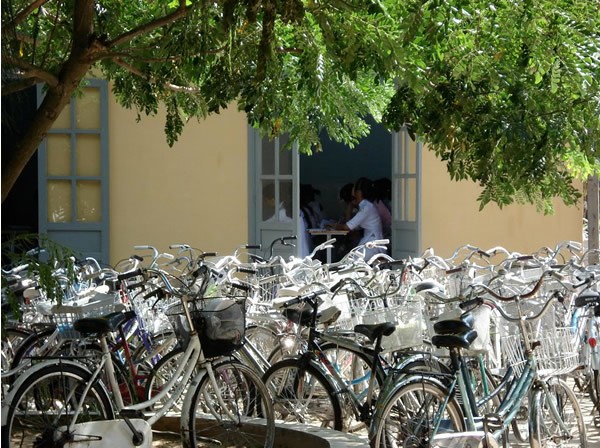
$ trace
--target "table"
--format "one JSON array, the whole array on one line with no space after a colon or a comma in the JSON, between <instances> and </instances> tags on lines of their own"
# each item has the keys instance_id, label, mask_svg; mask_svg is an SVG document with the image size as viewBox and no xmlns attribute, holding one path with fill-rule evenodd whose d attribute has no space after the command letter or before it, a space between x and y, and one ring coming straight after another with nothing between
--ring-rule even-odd
<instances>
[{"instance_id":1,"label":"table","mask_svg":"<svg viewBox=\"0 0 600 448\"><path fill-rule=\"evenodd\" d=\"M341 236L346 235L350 232L347 230L323 229L317 228L308 229L309 234L316 236L326 236L327 241L331 240L335 236ZM327 263L330 264L331 262L331 257L332 253L331 252L332 248L330 247L326 249L327 253Z\"/></svg>"}]
</instances>

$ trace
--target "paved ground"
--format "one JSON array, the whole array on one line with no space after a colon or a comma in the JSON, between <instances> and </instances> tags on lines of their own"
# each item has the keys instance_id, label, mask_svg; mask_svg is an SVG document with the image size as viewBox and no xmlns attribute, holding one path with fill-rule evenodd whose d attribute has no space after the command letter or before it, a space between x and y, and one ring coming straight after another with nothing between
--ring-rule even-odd
<instances>
[{"instance_id":1,"label":"paved ground","mask_svg":"<svg viewBox=\"0 0 600 448\"><path fill-rule=\"evenodd\" d=\"M582 408L582 412L586 421L586 427L588 442L588 448L600 448L600 428L593 423L593 417L598 415L594 409L589 398L582 398L580 405Z\"/></svg>"},{"instance_id":2,"label":"paved ground","mask_svg":"<svg viewBox=\"0 0 600 448\"><path fill-rule=\"evenodd\" d=\"M589 398L577 393L578 396L583 415L586 422L587 439L588 443L588 448L600 448L600 427L595 426L593 423L594 416L598 414L593 408L593 406ZM153 448L181 448L181 443L179 433L162 431L160 432L155 432L154 437ZM520 448L528 445L514 445Z\"/></svg>"}]
</instances>

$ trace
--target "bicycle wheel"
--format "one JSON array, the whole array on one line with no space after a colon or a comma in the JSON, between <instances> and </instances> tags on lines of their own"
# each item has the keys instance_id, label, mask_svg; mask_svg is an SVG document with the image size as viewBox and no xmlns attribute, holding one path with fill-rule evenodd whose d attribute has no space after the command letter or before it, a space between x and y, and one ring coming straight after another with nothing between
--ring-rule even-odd
<instances>
[{"instance_id":1,"label":"bicycle wheel","mask_svg":"<svg viewBox=\"0 0 600 448\"><path fill-rule=\"evenodd\" d=\"M279 336L272 330L268 327L264 327L256 325L251 325L246 328L245 336L255 347L266 360L272 352L279 344Z\"/></svg>"},{"instance_id":2,"label":"bicycle wheel","mask_svg":"<svg viewBox=\"0 0 600 448\"><path fill-rule=\"evenodd\" d=\"M563 380L552 378L546 383L547 391L541 388L535 391L531 401L532 407L530 416L531 420L530 424L532 429L529 440L531 448L552 448L556 447L565 448L587 448L587 441L584 420L575 394ZM561 420L568 431L566 435L561 427ZM553 405L557 407L558 417L552 410Z\"/></svg>"},{"instance_id":3,"label":"bicycle wheel","mask_svg":"<svg viewBox=\"0 0 600 448\"><path fill-rule=\"evenodd\" d=\"M150 373L146 381L145 388L145 399L149 400L158 393L169 380L173 377L176 370L179 367L181 356L185 351L183 348L179 347L162 357ZM174 404L173 410L181 411L185 392L180 397ZM160 408L164 404L160 400L153 406L156 408ZM178 382L172 387L175 387L180 383ZM165 399L169 399L168 395Z\"/></svg>"},{"instance_id":4,"label":"bicycle wheel","mask_svg":"<svg viewBox=\"0 0 600 448\"><path fill-rule=\"evenodd\" d=\"M21 341L21 343L16 348L11 363L11 370L17 367L29 357L38 355L37 351L53 336L55 329L53 328L46 328L42 330L34 332ZM59 343L57 340L52 347L47 348L49 352L56 350ZM45 353L41 355L47 355Z\"/></svg>"},{"instance_id":5,"label":"bicycle wheel","mask_svg":"<svg viewBox=\"0 0 600 448\"><path fill-rule=\"evenodd\" d=\"M236 447L249 448L270 447L274 444L275 424L271 399L265 386L258 375L249 367L234 361L227 361L212 366L217 385L216 391L208 375L204 376L202 380L193 391L189 411L189 447Z\"/></svg>"},{"instance_id":6,"label":"bicycle wheel","mask_svg":"<svg viewBox=\"0 0 600 448\"><path fill-rule=\"evenodd\" d=\"M434 435L434 426L438 425L438 433L465 431L464 422L460 406L454 398L448 398L448 390L440 384L435 383L424 378L416 378L408 381L387 399L380 409L376 411L369 436L371 447L397 448L402 447L416 448L429 446ZM443 409L443 403L448 400L447 405Z\"/></svg>"},{"instance_id":7,"label":"bicycle wheel","mask_svg":"<svg viewBox=\"0 0 600 448\"><path fill-rule=\"evenodd\" d=\"M138 369L147 369L147 374L152 368L162 357L169 353L177 347L177 339L174 332L170 331L163 331L157 334L144 336L136 334L133 342L129 342L130 347L136 347L133 349L132 358ZM143 341L142 338L146 338L146 342Z\"/></svg>"},{"instance_id":8,"label":"bicycle wheel","mask_svg":"<svg viewBox=\"0 0 600 448\"><path fill-rule=\"evenodd\" d=\"M8 371L11 367L13 358L18 347L25 339L31 335L31 331L14 327L7 327L2 329L1 345L2 349L1 356L1 365L2 371Z\"/></svg>"},{"instance_id":9,"label":"bicycle wheel","mask_svg":"<svg viewBox=\"0 0 600 448\"><path fill-rule=\"evenodd\" d=\"M372 375L372 360L366 355L360 352L356 352L339 346L332 343L326 343L321 346L322 352L331 363L336 372L345 383L345 385L358 400L364 404L366 401L369 387ZM356 418L356 414L352 410L345 407L343 414L344 420L344 429L349 432L355 432L364 428L367 423ZM373 384L372 397L373 403L377 400L384 380L382 372L376 372L375 380ZM348 403L348 401L344 401L342 404Z\"/></svg>"},{"instance_id":10,"label":"bicycle wheel","mask_svg":"<svg viewBox=\"0 0 600 448\"><path fill-rule=\"evenodd\" d=\"M334 387L323 373L314 366L301 359L285 359L271 366L263 376L263 380L271 394L274 402L275 418L287 422L296 422L330 428L341 431L343 427L342 416L342 408Z\"/></svg>"},{"instance_id":11,"label":"bicycle wheel","mask_svg":"<svg viewBox=\"0 0 600 448\"><path fill-rule=\"evenodd\" d=\"M54 442L57 438L55 434L59 428L68 424L76 411L81 411L75 423L114 419L113 409L107 392L101 383L95 382L91 387L81 407L77 408L84 389L90 381L91 374L85 369L74 364L59 363L46 366L25 375L29 375L17 389L11 399L8 407L6 425L2 427L2 447L46 447L63 446ZM64 433L58 437L62 443L70 440L70 434Z\"/></svg>"}]
</instances>

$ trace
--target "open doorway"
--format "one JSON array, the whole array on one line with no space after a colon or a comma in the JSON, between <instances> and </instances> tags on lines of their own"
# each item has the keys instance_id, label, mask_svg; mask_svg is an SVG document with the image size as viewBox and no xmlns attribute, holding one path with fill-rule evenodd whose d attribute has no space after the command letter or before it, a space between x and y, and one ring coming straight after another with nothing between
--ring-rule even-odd
<instances>
[{"instance_id":1,"label":"open doorway","mask_svg":"<svg viewBox=\"0 0 600 448\"><path fill-rule=\"evenodd\" d=\"M390 253L392 257L399 259L416 256L421 252L420 233L421 211L421 161L422 143L411 139L406 130L391 133L379 125L373 124L371 133L352 149L323 137L323 151L309 156L298 154L297 147L288 153L282 150L281 137L271 140L261 137L257 130L249 129L249 242L267 247L276 238L293 235L303 235L306 230L300 219L300 195L301 185L310 185L319 191L318 200L322 204L324 217L335 221L339 219L343 209L339 199L339 192L343 185L353 182L362 176L374 179L391 178L391 206L392 216ZM290 222L273 222L263 216L264 188L268 182L279 186L279 203L285 191L284 186L291 185ZM301 254L297 247L284 255ZM287 163L282 163L282 157L292 159Z\"/></svg>"},{"instance_id":2,"label":"open doorway","mask_svg":"<svg viewBox=\"0 0 600 448\"><path fill-rule=\"evenodd\" d=\"M392 176L391 162L392 158L392 134L380 125L373 122L370 134L364 138L352 149L346 145L332 141L326 135L322 139L323 151L309 156L304 154L300 155L300 163L299 178L302 186L311 185L317 193L317 200L322 207L322 215L325 220L338 221L344 216L345 205L340 199L340 191L344 185L354 182L363 176L372 180L385 179L391 180ZM315 244L322 242L316 238Z\"/></svg>"}]
</instances>

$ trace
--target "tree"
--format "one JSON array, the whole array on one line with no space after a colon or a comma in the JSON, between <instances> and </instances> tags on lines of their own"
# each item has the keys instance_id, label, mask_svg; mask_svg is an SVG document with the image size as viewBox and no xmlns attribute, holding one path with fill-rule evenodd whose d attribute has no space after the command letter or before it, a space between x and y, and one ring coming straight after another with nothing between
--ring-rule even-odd
<instances>
[{"instance_id":1,"label":"tree","mask_svg":"<svg viewBox=\"0 0 600 448\"><path fill-rule=\"evenodd\" d=\"M167 109L165 130L168 143L173 144L188 119L205 117L235 102L247 114L249 122L271 137L287 131L306 153L320 149L319 138L325 130L331 138L352 145L368 132L367 117L382 119L393 130L406 125L447 162L450 175L457 179L469 178L482 184L481 204L496 200L501 206L515 199L546 205L554 195L572 204L579 194L573 187L574 176L585 176L596 168L599 104L597 68L600 51L597 4L586 0L573 2L544 0L533 2L438 0L304 0L164 0L123 2L116 0L2 0L3 65L3 96L39 82L46 84L46 95L25 137L17 144L15 160L2 172L2 200L58 115L91 70L98 68L111 83L120 104L154 115L162 103Z\"/></svg>"},{"instance_id":2,"label":"tree","mask_svg":"<svg viewBox=\"0 0 600 448\"><path fill-rule=\"evenodd\" d=\"M384 120L392 129L408 123L409 131L423 138L441 159L446 161L449 173L455 179L471 179L483 186L479 199L481 207L493 200L501 207L514 201L533 203L547 212L552 210L550 199L559 196L568 204L576 203L581 194L572 181L576 178L583 180L598 170L600 127L600 8L599 2L560 0L512 1L508 0L434 1L421 2L409 0L398 3L394 16L399 18L406 54L398 75L399 87L387 110Z\"/></svg>"},{"instance_id":3,"label":"tree","mask_svg":"<svg viewBox=\"0 0 600 448\"><path fill-rule=\"evenodd\" d=\"M248 114L249 121L271 136L288 130L306 149L318 145L320 131L325 127L333 138L352 144L369 131L365 119L371 114L380 115L392 92L391 83L373 69L379 65L384 73L391 44L372 45L374 41L385 36L385 16L370 13L371 1L359 1L349 10L344 0L305 4L298 0L151 1L89 0L2 0L3 71L12 73L12 82L4 83L9 77L3 72L2 94L6 95L37 83L44 83L47 88L44 99L24 138L17 145L16 156L2 173L2 195L4 200L25 164L35 152L43 137L88 73L96 67L111 82L118 101L126 107L134 107L147 114L155 114L162 102L168 113L165 126L167 141L172 145L190 117L203 118L235 102ZM350 34L365 60L356 57L346 60L336 39Z\"/></svg>"}]
</instances>

